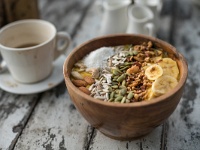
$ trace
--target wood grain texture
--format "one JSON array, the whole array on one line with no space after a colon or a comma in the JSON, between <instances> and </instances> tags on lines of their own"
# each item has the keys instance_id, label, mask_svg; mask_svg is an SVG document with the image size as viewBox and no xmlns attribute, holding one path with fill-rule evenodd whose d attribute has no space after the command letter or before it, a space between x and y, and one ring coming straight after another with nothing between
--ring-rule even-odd
<instances>
[{"instance_id":1,"label":"wood grain texture","mask_svg":"<svg viewBox=\"0 0 200 150\"><path fill-rule=\"evenodd\" d=\"M28 124L22 133L16 144L15 149L56 149L86 149L89 143L92 129L84 120L76 110L71 101L64 83L61 83L59 86L50 91L43 93L43 95L29 120ZM76 24L79 24L80 18L82 17L84 11L87 11L87 8L91 1L66 1L61 0L57 1L43 1L40 6L44 16L42 16L56 25L58 30L68 31L71 35L76 29ZM61 24L62 19L66 22ZM71 21L66 21L68 19ZM73 6L73 9L70 7ZM71 28L71 30L67 29ZM50 19L55 18L52 20ZM45 7L45 9L42 8Z\"/></svg>"},{"instance_id":2,"label":"wood grain texture","mask_svg":"<svg viewBox=\"0 0 200 150\"><path fill-rule=\"evenodd\" d=\"M59 149L63 150L75 147L84 150L99 150L108 149L113 150L117 149L122 150L164 150L168 149L181 150L198 150L200 146L199 138L200 136L200 128L199 109L200 105L199 101L200 97L199 60L200 37L199 22L200 7L193 5L192 1L184 0L163 0L164 4L161 14L160 28L157 33L158 37L172 44L182 53L186 56L189 66L189 74L184 93L180 103L177 108L168 120L162 125L157 128L150 134L136 141L118 141L108 138L98 131L90 126L79 114L70 101L64 82L54 89L40 95L33 95L23 96L7 93L0 90L0 150L13 149L50 149L55 150ZM63 30L69 32L73 37L73 42L68 53L76 46L92 38L97 36L100 26L103 9L93 3L89 3L89 0L77 0L73 1L65 0L39 0L39 4L41 11L41 18L54 23L59 31ZM73 126L69 125L71 121ZM61 114L60 110L65 113ZM70 137L66 136L70 133Z\"/></svg>"},{"instance_id":3,"label":"wood grain texture","mask_svg":"<svg viewBox=\"0 0 200 150\"><path fill-rule=\"evenodd\" d=\"M17 139L20 135L27 122L27 121L37 102L40 96L35 95L23 96L6 93L0 90L0 96L1 94L0 103L0 149L2 148L2 150L6 149L11 148L14 146Z\"/></svg>"},{"instance_id":4,"label":"wood grain texture","mask_svg":"<svg viewBox=\"0 0 200 150\"><path fill-rule=\"evenodd\" d=\"M116 149L123 150L159 150L160 148L160 142L162 126L160 126L157 128L152 132L148 135L140 139L132 141L120 141L111 139L107 137L101 133L97 131L96 132L95 139L94 137L92 144L91 142L90 149L93 150L118 150Z\"/></svg>"},{"instance_id":5,"label":"wood grain texture","mask_svg":"<svg viewBox=\"0 0 200 150\"><path fill-rule=\"evenodd\" d=\"M83 149L85 145L85 140L87 140L88 125L83 119L77 112L75 108L71 102L69 96L67 92L62 93L57 96L51 93L55 93L56 89L45 93L42 98L37 107L34 111L26 127L23 131L16 145L15 149L19 150L28 149Z\"/></svg>"},{"instance_id":6,"label":"wood grain texture","mask_svg":"<svg viewBox=\"0 0 200 150\"><path fill-rule=\"evenodd\" d=\"M200 7L191 2L186 0L180 1L176 1L176 9L173 17L174 23L174 29L172 41L174 46L185 56L188 62L189 70L188 78L183 96L180 104L174 113L170 118L168 122L168 127L166 148L168 149L195 150L199 149L200 145L200 121L199 116L200 112L199 107L200 109L200 100L199 102L200 96L200 61L199 63L200 55L200 33L199 27L200 21Z\"/></svg>"}]
</instances>

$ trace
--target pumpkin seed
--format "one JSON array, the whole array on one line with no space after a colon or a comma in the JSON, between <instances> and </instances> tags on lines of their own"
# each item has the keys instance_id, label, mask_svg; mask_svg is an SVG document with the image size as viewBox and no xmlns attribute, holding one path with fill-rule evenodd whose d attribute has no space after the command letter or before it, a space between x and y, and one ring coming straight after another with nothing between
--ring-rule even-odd
<instances>
[{"instance_id":1,"label":"pumpkin seed","mask_svg":"<svg viewBox=\"0 0 200 150\"><path fill-rule=\"evenodd\" d=\"M120 90L118 89L116 89L115 92L117 94L119 94ZM117 95L116 94L116 96L117 96Z\"/></svg>"},{"instance_id":2,"label":"pumpkin seed","mask_svg":"<svg viewBox=\"0 0 200 150\"><path fill-rule=\"evenodd\" d=\"M120 85L119 87L120 89L125 88L126 88L126 86Z\"/></svg>"},{"instance_id":3,"label":"pumpkin seed","mask_svg":"<svg viewBox=\"0 0 200 150\"><path fill-rule=\"evenodd\" d=\"M112 93L111 91L110 98L111 99L113 99L115 94L114 90Z\"/></svg>"},{"instance_id":4,"label":"pumpkin seed","mask_svg":"<svg viewBox=\"0 0 200 150\"><path fill-rule=\"evenodd\" d=\"M121 68L125 66L128 66L133 64L133 62L124 62L124 63L120 65L120 69Z\"/></svg>"},{"instance_id":5,"label":"pumpkin seed","mask_svg":"<svg viewBox=\"0 0 200 150\"><path fill-rule=\"evenodd\" d=\"M124 96L127 92L127 89L126 88L122 88L120 91L120 95Z\"/></svg>"},{"instance_id":6,"label":"pumpkin seed","mask_svg":"<svg viewBox=\"0 0 200 150\"><path fill-rule=\"evenodd\" d=\"M133 55L137 55L138 53L139 52L135 50L131 51L133 52Z\"/></svg>"},{"instance_id":7,"label":"pumpkin seed","mask_svg":"<svg viewBox=\"0 0 200 150\"><path fill-rule=\"evenodd\" d=\"M126 99L126 97L123 97L121 101L121 103L125 103Z\"/></svg>"},{"instance_id":8,"label":"pumpkin seed","mask_svg":"<svg viewBox=\"0 0 200 150\"><path fill-rule=\"evenodd\" d=\"M113 102L115 100L113 99L109 99L108 102Z\"/></svg>"},{"instance_id":9,"label":"pumpkin seed","mask_svg":"<svg viewBox=\"0 0 200 150\"><path fill-rule=\"evenodd\" d=\"M118 69L120 68L115 68L115 71L116 69L119 73L123 73Z\"/></svg>"},{"instance_id":10,"label":"pumpkin seed","mask_svg":"<svg viewBox=\"0 0 200 150\"><path fill-rule=\"evenodd\" d=\"M121 101L123 97L124 96L118 95L120 96L116 97L114 101L117 102L117 101Z\"/></svg>"},{"instance_id":11,"label":"pumpkin seed","mask_svg":"<svg viewBox=\"0 0 200 150\"><path fill-rule=\"evenodd\" d=\"M112 82L112 85L118 85L118 82Z\"/></svg>"},{"instance_id":12,"label":"pumpkin seed","mask_svg":"<svg viewBox=\"0 0 200 150\"><path fill-rule=\"evenodd\" d=\"M126 86L126 81L124 79L122 82L122 86Z\"/></svg>"},{"instance_id":13,"label":"pumpkin seed","mask_svg":"<svg viewBox=\"0 0 200 150\"><path fill-rule=\"evenodd\" d=\"M114 98L117 98L118 97L123 95L120 95L119 90L117 91L115 91Z\"/></svg>"},{"instance_id":14,"label":"pumpkin seed","mask_svg":"<svg viewBox=\"0 0 200 150\"><path fill-rule=\"evenodd\" d=\"M117 79L112 79L112 81L117 81Z\"/></svg>"},{"instance_id":15,"label":"pumpkin seed","mask_svg":"<svg viewBox=\"0 0 200 150\"><path fill-rule=\"evenodd\" d=\"M132 91L130 91L127 97L129 100L133 98L133 96L134 96Z\"/></svg>"},{"instance_id":16,"label":"pumpkin seed","mask_svg":"<svg viewBox=\"0 0 200 150\"><path fill-rule=\"evenodd\" d=\"M120 76L113 76L113 79L116 79Z\"/></svg>"},{"instance_id":17,"label":"pumpkin seed","mask_svg":"<svg viewBox=\"0 0 200 150\"><path fill-rule=\"evenodd\" d=\"M118 85L115 85L111 86L112 88L117 89L118 87Z\"/></svg>"},{"instance_id":18,"label":"pumpkin seed","mask_svg":"<svg viewBox=\"0 0 200 150\"><path fill-rule=\"evenodd\" d=\"M123 74L119 77L118 77L117 81L120 82L121 82L125 79L126 75L124 74Z\"/></svg>"},{"instance_id":19,"label":"pumpkin seed","mask_svg":"<svg viewBox=\"0 0 200 150\"><path fill-rule=\"evenodd\" d=\"M115 68L113 71L114 76L115 75L119 75L119 73Z\"/></svg>"},{"instance_id":20,"label":"pumpkin seed","mask_svg":"<svg viewBox=\"0 0 200 150\"><path fill-rule=\"evenodd\" d=\"M125 70L129 68L129 66L124 66L126 67L120 68L121 71Z\"/></svg>"},{"instance_id":21,"label":"pumpkin seed","mask_svg":"<svg viewBox=\"0 0 200 150\"><path fill-rule=\"evenodd\" d=\"M116 67L112 69L112 73L114 74L114 73L118 74L119 73L123 73L118 69L120 68Z\"/></svg>"},{"instance_id":22,"label":"pumpkin seed","mask_svg":"<svg viewBox=\"0 0 200 150\"><path fill-rule=\"evenodd\" d=\"M112 92L112 89L109 85L108 90L110 92Z\"/></svg>"}]
</instances>

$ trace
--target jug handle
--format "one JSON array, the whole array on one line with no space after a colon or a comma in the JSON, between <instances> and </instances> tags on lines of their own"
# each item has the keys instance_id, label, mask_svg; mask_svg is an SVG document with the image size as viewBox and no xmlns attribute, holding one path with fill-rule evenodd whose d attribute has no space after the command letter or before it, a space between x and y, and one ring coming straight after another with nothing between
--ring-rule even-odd
<instances>
[{"instance_id":1,"label":"jug handle","mask_svg":"<svg viewBox=\"0 0 200 150\"><path fill-rule=\"evenodd\" d=\"M161 11L163 6L163 0L159 0L159 2L157 10L160 14Z\"/></svg>"},{"instance_id":2,"label":"jug handle","mask_svg":"<svg viewBox=\"0 0 200 150\"><path fill-rule=\"evenodd\" d=\"M148 35L151 36L155 37L155 25L152 23L148 23L143 27L148 31Z\"/></svg>"}]
</instances>

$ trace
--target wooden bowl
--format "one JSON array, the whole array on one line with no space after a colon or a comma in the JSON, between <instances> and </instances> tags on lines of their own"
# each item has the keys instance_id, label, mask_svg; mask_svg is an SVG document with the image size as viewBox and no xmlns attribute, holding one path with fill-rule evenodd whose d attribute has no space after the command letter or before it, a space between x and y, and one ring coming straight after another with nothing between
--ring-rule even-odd
<instances>
[{"instance_id":1,"label":"wooden bowl","mask_svg":"<svg viewBox=\"0 0 200 150\"><path fill-rule=\"evenodd\" d=\"M175 47L161 40L155 38L142 35L122 34L120 35L112 35L100 37L96 38L84 43L73 50L71 54L67 58L64 63L63 70L66 85L70 96L75 106L84 118L94 127L107 136L114 139L121 140L128 140L138 138L147 134L155 128L161 124L170 116L177 106L181 98L187 77L188 70L187 63L183 56L177 51ZM180 79L178 85L172 90L170 92L149 101L145 101L125 104L106 102L96 99L82 92L75 86L73 84L70 79L70 74L74 64L81 59L87 54L101 47L106 46L115 46L129 44L141 44L148 41L152 41L156 47L159 47L166 51L170 53L170 56L176 60L179 67L180 73Z\"/></svg>"}]
</instances>

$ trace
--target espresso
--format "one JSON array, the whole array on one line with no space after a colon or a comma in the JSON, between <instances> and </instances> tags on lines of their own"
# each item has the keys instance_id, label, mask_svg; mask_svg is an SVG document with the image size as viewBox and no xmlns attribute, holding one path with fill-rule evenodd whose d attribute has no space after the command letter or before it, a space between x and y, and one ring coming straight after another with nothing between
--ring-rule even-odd
<instances>
[{"instance_id":1,"label":"espresso","mask_svg":"<svg viewBox=\"0 0 200 150\"><path fill-rule=\"evenodd\" d=\"M39 43L29 43L25 44L15 47L16 48L24 48L31 47L41 44Z\"/></svg>"}]
</instances>

